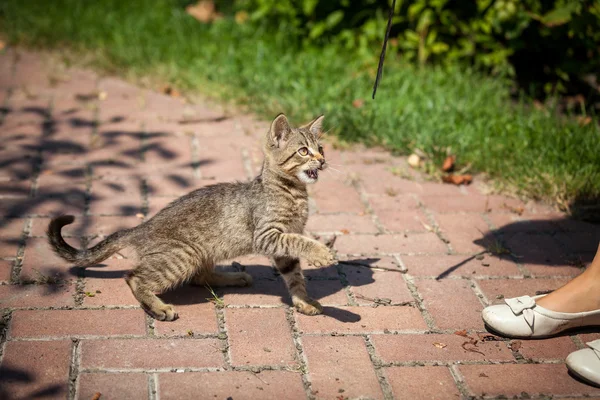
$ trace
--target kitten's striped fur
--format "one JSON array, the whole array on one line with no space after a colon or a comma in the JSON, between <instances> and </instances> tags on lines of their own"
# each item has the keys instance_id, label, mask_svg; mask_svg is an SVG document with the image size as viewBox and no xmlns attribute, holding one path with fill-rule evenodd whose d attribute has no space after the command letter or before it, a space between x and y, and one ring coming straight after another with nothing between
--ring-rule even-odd
<instances>
[{"instance_id":1,"label":"kitten's striped fur","mask_svg":"<svg viewBox=\"0 0 600 400\"><path fill-rule=\"evenodd\" d=\"M250 182L222 183L198 189L174 201L149 220L134 228L115 232L89 250L77 250L66 243L61 235L61 228L74 221L74 216L62 216L51 220L47 233L50 245L59 256L68 261L83 266L93 265L105 259L122 248L130 247L136 250L140 263L125 277L135 297L151 315L160 320L173 320L178 318L173 306L162 302L155 294L175 287L185 282L213 286L246 286L252 283L252 277L244 272L216 272L213 267L217 262L251 253L270 256L281 273L289 289L294 306L302 313L312 315L322 313L322 307L318 302L308 297L298 259L303 257L316 266L325 266L335 262L332 252L325 245L302 235L308 215L308 199L306 184L316 182L319 171L326 166L323 151L319 143L323 116L297 129L291 128L285 116L281 113L272 123L264 144L264 163L260 175Z\"/></svg>"}]
</instances>

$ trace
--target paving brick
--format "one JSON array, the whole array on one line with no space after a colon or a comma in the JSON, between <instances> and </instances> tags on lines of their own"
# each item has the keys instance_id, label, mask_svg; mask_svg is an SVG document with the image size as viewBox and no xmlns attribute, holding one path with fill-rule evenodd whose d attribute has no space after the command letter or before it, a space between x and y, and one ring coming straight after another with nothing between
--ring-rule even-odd
<instances>
[{"instance_id":1,"label":"paving brick","mask_svg":"<svg viewBox=\"0 0 600 400\"><path fill-rule=\"evenodd\" d=\"M140 310L125 309L123 310L53 310L49 311L23 310L14 312L10 332L11 337L52 337L75 336L102 336L125 335L145 335L145 314Z\"/></svg>"},{"instance_id":2,"label":"paving brick","mask_svg":"<svg viewBox=\"0 0 600 400\"><path fill-rule=\"evenodd\" d=\"M6 258L11 257L16 257L18 248L20 244L26 221L22 219L0 219L0 257Z\"/></svg>"},{"instance_id":3,"label":"paving brick","mask_svg":"<svg viewBox=\"0 0 600 400\"><path fill-rule=\"evenodd\" d=\"M598 248L600 241L600 230L590 230L592 229L580 232L560 232L554 237L566 247L567 252L574 253L595 253Z\"/></svg>"},{"instance_id":4,"label":"paving brick","mask_svg":"<svg viewBox=\"0 0 600 400\"><path fill-rule=\"evenodd\" d=\"M329 179L324 179L321 176L320 181L315 186L310 188L311 197L317 205L317 209L321 213L348 212L360 214L366 212L365 208L357 191L351 186L337 180Z\"/></svg>"},{"instance_id":5,"label":"paving brick","mask_svg":"<svg viewBox=\"0 0 600 400\"><path fill-rule=\"evenodd\" d=\"M583 260L577 260L577 258L573 258L572 261L568 261L557 263L548 263L551 265L524 263L523 265L532 277L545 277L560 276L573 277L578 275L584 270L583 265L585 264Z\"/></svg>"},{"instance_id":6,"label":"paving brick","mask_svg":"<svg viewBox=\"0 0 600 400\"><path fill-rule=\"evenodd\" d=\"M110 259L104 262L111 266L110 267L88 268L84 271L85 281L83 305L88 306L139 306L139 302L135 298L132 293L123 276L133 265L129 260L122 260Z\"/></svg>"},{"instance_id":7,"label":"paving brick","mask_svg":"<svg viewBox=\"0 0 600 400\"><path fill-rule=\"evenodd\" d=\"M19 198L25 198L29 197L31 189L32 184L30 180L26 179L9 178L7 179L0 179L0 197Z\"/></svg>"},{"instance_id":8,"label":"paving brick","mask_svg":"<svg viewBox=\"0 0 600 400\"><path fill-rule=\"evenodd\" d=\"M69 192L77 192L84 193L86 190L86 171L84 166L71 164L61 165L50 165L43 166L38 179L36 192L38 196L59 196Z\"/></svg>"},{"instance_id":9,"label":"paving brick","mask_svg":"<svg viewBox=\"0 0 600 400\"><path fill-rule=\"evenodd\" d=\"M295 349L290 329L283 309L226 309L225 318L228 331L232 364L237 366L252 365L289 365L295 363L294 355Z\"/></svg>"},{"instance_id":10,"label":"paving brick","mask_svg":"<svg viewBox=\"0 0 600 400\"><path fill-rule=\"evenodd\" d=\"M519 396L524 392L530 396L543 395L600 395L600 389L583 384L569 376L567 368L564 364L504 364L502 365L466 365L458 367L464 378L468 389L471 394L477 396L485 395L490 397L503 395L508 397Z\"/></svg>"},{"instance_id":11,"label":"paving brick","mask_svg":"<svg viewBox=\"0 0 600 400\"><path fill-rule=\"evenodd\" d=\"M341 234L354 233L375 233L378 231L369 215L342 214L330 215L317 214L311 216L308 221L306 226L306 230L312 232L343 233Z\"/></svg>"},{"instance_id":12,"label":"paving brick","mask_svg":"<svg viewBox=\"0 0 600 400\"><path fill-rule=\"evenodd\" d=\"M488 234L489 228L487 224L480 215L474 214L454 214L437 214L434 216L439 225L443 235L447 238L455 251L461 253L473 253L485 250L487 246L495 242L496 239Z\"/></svg>"},{"instance_id":13,"label":"paving brick","mask_svg":"<svg viewBox=\"0 0 600 400\"><path fill-rule=\"evenodd\" d=\"M4 352L2 363L0 367L0 398L7 399L23 399L43 397L66 398L68 393L68 379L71 356L71 340L65 341L45 341L11 342L7 343Z\"/></svg>"},{"instance_id":14,"label":"paving brick","mask_svg":"<svg viewBox=\"0 0 600 400\"><path fill-rule=\"evenodd\" d=\"M11 278L14 261L10 260L0 260L0 281L8 282Z\"/></svg>"},{"instance_id":15,"label":"paving brick","mask_svg":"<svg viewBox=\"0 0 600 400\"><path fill-rule=\"evenodd\" d=\"M492 223L496 229L496 233L503 235L511 235L518 232L528 233L552 233L556 232L558 225L555 223L553 218L546 215L531 215L526 213L520 216L515 214L495 213L491 213L486 216Z\"/></svg>"},{"instance_id":16,"label":"paving brick","mask_svg":"<svg viewBox=\"0 0 600 400\"><path fill-rule=\"evenodd\" d=\"M142 201L141 194L141 182L137 179L104 179L100 180L94 180L92 184L90 209L90 213L97 215L135 215L141 212Z\"/></svg>"},{"instance_id":17,"label":"paving brick","mask_svg":"<svg viewBox=\"0 0 600 400\"><path fill-rule=\"evenodd\" d=\"M422 367L393 367L385 368L384 372L392 389L393 394L396 398L417 399L454 400L460 398L460 394L456 386L453 378L447 367L437 366L424 366Z\"/></svg>"},{"instance_id":18,"label":"paving brick","mask_svg":"<svg viewBox=\"0 0 600 400\"><path fill-rule=\"evenodd\" d=\"M178 320L167 322L155 321L155 333L159 335L176 336L189 336L190 331L194 334L203 334L218 333L217 318L214 303L207 301L212 297L206 288L195 286L184 286L159 296L167 303L174 305L179 316Z\"/></svg>"},{"instance_id":19,"label":"paving brick","mask_svg":"<svg viewBox=\"0 0 600 400\"><path fill-rule=\"evenodd\" d=\"M307 282L307 289L309 296L319 301L324 306L348 305L348 298L342 284L339 280L312 280Z\"/></svg>"},{"instance_id":20,"label":"paving brick","mask_svg":"<svg viewBox=\"0 0 600 400\"><path fill-rule=\"evenodd\" d=\"M537 360L552 359L560 359L564 360L570 353L578 349L569 336L562 336L561 337L551 338L543 340L522 340L519 351L525 358Z\"/></svg>"},{"instance_id":21,"label":"paving brick","mask_svg":"<svg viewBox=\"0 0 600 400\"><path fill-rule=\"evenodd\" d=\"M146 180L148 193L149 196L163 196L172 197L181 196L199 188L215 182L204 180L198 180L193 177L192 173L192 169L190 166L189 171L164 173L161 175L154 175L148 176Z\"/></svg>"},{"instance_id":22,"label":"paving brick","mask_svg":"<svg viewBox=\"0 0 600 400\"><path fill-rule=\"evenodd\" d=\"M471 212L476 213L481 213L485 212L489 203L486 196L467 195L462 193L458 193L452 196L428 195L420 195L419 197L426 207L439 213Z\"/></svg>"},{"instance_id":23,"label":"paving brick","mask_svg":"<svg viewBox=\"0 0 600 400\"><path fill-rule=\"evenodd\" d=\"M296 316L300 330L305 333L382 333L386 331L425 330L427 327L420 313L416 308L408 306L383 306L375 308L371 307L325 307L323 315L313 316L308 316L297 313Z\"/></svg>"},{"instance_id":24,"label":"paving brick","mask_svg":"<svg viewBox=\"0 0 600 400\"><path fill-rule=\"evenodd\" d=\"M528 265L530 264L550 266L555 265L564 265L569 258L567 252L561 248L560 243L550 235L544 234L514 233L516 234L506 236L505 241L508 248L518 259L520 263Z\"/></svg>"},{"instance_id":25,"label":"paving brick","mask_svg":"<svg viewBox=\"0 0 600 400\"><path fill-rule=\"evenodd\" d=\"M474 293L471 288L471 282L464 280L415 280L415 284L424 302L425 307L433 317L437 327L443 329L483 329L483 323L481 319L481 312L483 307Z\"/></svg>"},{"instance_id":26,"label":"paving brick","mask_svg":"<svg viewBox=\"0 0 600 400\"><path fill-rule=\"evenodd\" d=\"M368 201L375 213L378 214L384 211L409 212L416 212L419 208L419 202L416 196L409 194L400 194L395 196L383 195L374 195L368 196Z\"/></svg>"},{"instance_id":27,"label":"paving brick","mask_svg":"<svg viewBox=\"0 0 600 400\"><path fill-rule=\"evenodd\" d=\"M479 286L490 303L503 304L505 298L511 298L526 295L533 296L537 293L545 293L549 291L557 289L567 283L570 279L566 278L548 278L526 279L508 279L486 280L478 281Z\"/></svg>"},{"instance_id":28,"label":"paving brick","mask_svg":"<svg viewBox=\"0 0 600 400\"><path fill-rule=\"evenodd\" d=\"M203 138L199 138L198 159L199 168L202 178L207 179L211 178L220 181L245 180L248 178L245 171L242 160L242 149L239 143L237 143L229 138L215 138L208 140Z\"/></svg>"},{"instance_id":29,"label":"paving brick","mask_svg":"<svg viewBox=\"0 0 600 400\"><path fill-rule=\"evenodd\" d=\"M43 283L49 280L66 280L73 279L77 276L71 273L70 266L68 262L61 259L52 251L45 238L27 238L26 243L24 257L20 276L22 280L29 281L33 281ZM79 240L72 239L68 241L75 247L80 247Z\"/></svg>"},{"instance_id":30,"label":"paving brick","mask_svg":"<svg viewBox=\"0 0 600 400\"><path fill-rule=\"evenodd\" d=\"M405 212L399 211L393 211L380 211L376 214L384 228L389 232L403 232L407 231L414 232L427 232L427 229L424 224L429 225L429 222L426 216L421 210L409 211Z\"/></svg>"},{"instance_id":31,"label":"paving brick","mask_svg":"<svg viewBox=\"0 0 600 400\"><path fill-rule=\"evenodd\" d=\"M364 165L356 165L348 166L348 170L353 172L354 176L358 177L361 186L366 193L370 195L389 196L399 196L418 192L418 185L416 182L393 175L388 166L381 163L380 164Z\"/></svg>"},{"instance_id":32,"label":"paving brick","mask_svg":"<svg viewBox=\"0 0 600 400\"><path fill-rule=\"evenodd\" d=\"M478 342L476 346L468 344L463 347L463 343L468 343L470 339L456 334L428 334L426 335L373 335L372 339L376 350L384 362L410 362L414 361L431 362L481 361L514 361L512 354L505 343L497 341ZM479 340L477 333L471 333L471 337ZM475 350L470 352L464 348Z\"/></svg>"},{"instance_id":33,"label":"paving brick","mask_svg":"<svg viewBox=\"0 0 600 400\"><path fill-rule=\"evenodd\" d=\"M193 397L199 399L224 399L229 398L239 400L249 400L260 399L269 400L292 399L302 399L306 397L300 374L286 371L263 371L258 374L241 371L221 371L223 372L175 373L168 373L160 374L158 379L161 399L181 399L191 397L190 388L197 387L198 382L202 382L202 389L194 392Z\"/></svg>"},{"instance_id":34,"label":"paving brick","mask_svg":"<svg viewBox=\"0 0 600 400\"><path fill-rule=\"evenodd\" d=\"M245 306L249 305L253 306L272 305L277 306L285 304L291 304L291 298L283 280L280 278L274 281L268 280L255 280L251 286L238 288L233 287L219 288L217 292L223 299L226 305L241 305Z\"/></svg>"},{"instance_id":35,"label":"paving brick","mask_svg":"<svg viewBox=\"0 0 600 400\"><path fill-rule=\"evenodd\" d=\"M101 393L101 399L144 399L148 398L149 387L147 375L138 373L81 373L79 379L78 398L85 399L92 399L96 393Z\"/></svg>"},{"instance_id":36,"label":"paving brick","mask_svg":"<svg viewBox=\"0 0 600 400\"><path fill-rule=\"evenodd\" d=\"M155 166L159 169L163 169L171 165L191 165L192 161L192 144L189 136L178 137L171 135L167 136L146 139L142 147L143 161L150 166Z\"/></svg>"},{"instance_id":37,"label":"paving brick","mask_svg":"<svg viewBox=\"0 0 600 400\"><path fill-rule=\"evenodd\" d=\"M0 285L0 308L17 308L40 307L63 307L75 305L74 296L76 288L74 283L70 282L60 285Z\"/></svg>"},{"instance_id":38,"label":"paving brick","mask_svg":"<svg viewBox=\"0 0 600 400\"><path fill-rule=\"evenodd\" d=\"M301 260L301 266L303 273L307 280L316 279L339 279L338 269L336 265L332 265L325 267L316 267L308 264L307 260Z\"/></svg>"},{"instance_id":39,"label":"paving brick","mask_svg":"<svg viewBox=\"0 0 600 400\"><path fill-rule=\"evenodd\" d=\"M414 300L399 270L395 271L386 271L357 266L342 265L341 269L344 274L352 292L358 304L373 304L374 298L389 299L394 304L409 302L413 302Z\"/></svg>"},{"instance_id":40,"label":"paving brick","mask_svg":"<svg viewBox=\"0 0 600 400\"><path fill-rule=\"evenodd\" d=\"M450 276L476 277L481 276L517 276L521 274L514 262L486 254L481 261L472 256L460 255L403 255L401 258L410 275L415 276L430 276L443 278Z\"/></svg>"},{"instance_id":41,"label":"paving brick","mask_svg":"<svg viewBox=\"0 0 600 400\"><path fill-rule=\"evenodd\" d=\"M112 369L151 369L223 367L223 358L220 341L215 339L112 339L110 340L85 340L81 342L81 367L91 370Z\"/></svg>"},{"instance_id":42,"label":"paving brick","mask_svg":"<svg viewBox=\"0 0 600 400\"><path fill-rule=\"evenodd\" d=\"M310 380L312 384L312 389L318 399L331 399L340 396L351 398L366 397L366 398L383 399L383 394L368 354L363 337L303 337L302 340L307 361Z\"/></svg>"},{"instance_id":43,"label":"paving brick","mask_svg":"<svg viewBox=\"0 0 600 400\"><path fill-rule=\"evenodd\" d=\"M355 235L343 235L338 237L335 243L335 247L338 252L345 254L357 254L398 253L404 254L411 253L443 253L447 251L445 244L433 233L413 233L409 234Z\"/></svg>"}]
</instances>

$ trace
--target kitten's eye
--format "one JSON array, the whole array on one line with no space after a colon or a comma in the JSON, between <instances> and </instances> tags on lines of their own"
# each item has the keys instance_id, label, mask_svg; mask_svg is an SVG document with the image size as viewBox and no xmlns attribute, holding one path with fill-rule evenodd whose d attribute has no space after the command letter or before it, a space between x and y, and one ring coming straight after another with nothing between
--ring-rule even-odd
<instances>
[{"instance_id":1,"label":"kitten's eye","mask_svg":"<svg viewBox=\"0 0 600 400\"><path fill-rule=\"evenodd\" d=\"M324 151L323 147L319 145L318 150L320 154L324 157L325 157Z\"/></svg>"},{"instance_id":2,"label":"kitten's eye","mask_svg":"<svg viewBox=\"0 0 600 400\"><path fill-rule=\"evenodd\" d=\"M308 148L304 147L301 148L297 151L299 155L303 156L307 156L309 152Z\"/></svg>"}]
</instances>

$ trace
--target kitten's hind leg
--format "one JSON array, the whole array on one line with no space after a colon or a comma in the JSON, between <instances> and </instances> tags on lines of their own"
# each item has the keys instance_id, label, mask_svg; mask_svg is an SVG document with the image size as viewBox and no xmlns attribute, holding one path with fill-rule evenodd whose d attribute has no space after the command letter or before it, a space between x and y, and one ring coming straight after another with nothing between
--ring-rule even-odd
<instances>
[{"instance_id":1,"label":"kitten's hind leg","mask_svg":"<svg viewBox=\"0 0 600 400\"><path fill-rule=\"evenodd\" d=\"M252 285L253 280L251 276L245 272L226 272L216 271L212 268L204 268L194 275L191 281L192 284L202 286L207 285L211 287L225 287L229 286L238 287L243 287Z\"/></svg>"},{"instance_id":2,"label":"kitten's hind leg","mask_svg":"<svg viewBox=\"0 0 600 400\"><path fill-rule=\"evenodd\" d=\"M175 311L174 306L165 303L154 294L160 293L178 286L188 278L190 269L175 264L176 261L166 257L155 257L147 257L143 258L143 264L139 264L132 272L127 275L126 280L134 296L141 304L144 309L155 318L162 321L171 321L177 319L178 315Z\"/></svg>"},{"instance_id":3,"label":"kitten's hind leg","mask_svg":"<svg viewBox=\"0 0 600 400\"><path fill-rule=\"evenodd\" d=\"M274 257L274 261L277 268L282 275L292 298L292 303L300 313L308 315L314 315L321 314L323 309L320 303L315 300L310 298L307 293L305 280L301 269L299 260L294 258L280 257Z\"/></svg>"}]
</instances>

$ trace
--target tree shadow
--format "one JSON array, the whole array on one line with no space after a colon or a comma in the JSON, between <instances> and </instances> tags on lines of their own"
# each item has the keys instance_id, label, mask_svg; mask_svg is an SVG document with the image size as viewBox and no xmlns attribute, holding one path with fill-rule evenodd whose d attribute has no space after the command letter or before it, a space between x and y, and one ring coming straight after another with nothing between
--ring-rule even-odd
<instances>
[{"instance_id":1,"label":"tree shadow","mask_svg":"<svg viewBox=\"0 0 600 400\"><path fill-rule=\"evenodd\" d=\"M3 107L0 128L3 139L0 145L0 177L14 184L0 189L0 222L0 228L8 223L7 218L40 217L54 216L66 212L82 215L88 212L90 205L105 198L107 194L90 193L85 187L75 188L70 183L74 179L81 179L101 177L96 170L111 169L114 176L129 176L141 180L150 175L164 173L159 169L151 173L137 167L145 155L151 153L155 162L168 164L168 178L172 186L178 186L181 190L192 191L198 184L191 178L193 169L214 162L210 159L176 162L181 155L168 146L172 132L116 129L99 130L103 123L118 123L129 120L125 115L109 115L104 122L82 117L86 110L83 106L62 111L40 106ZM132 214L141 207L132 200L130 205L122 205L114 213ZM38 190L30 190L35 181L41 182L49 181L48 187ZM190 169L189 176L182 174L180 169ZM77 94L76 97L86 98L86 94ZM79 170L85 171L81 177ZM22 183L24 187L16 187Z\"/></svg>"},{"instance_id":2,"label":"tree shadow","mask_svg":"<svg viewBox=\"0 0 600 400\"><path fill-rule=\"evenodd\" d=\"M21 388L31 384L35 381L35 377L32 373L22 369L14 368L3 365L0 369L0 398L5 400L18 399L33 399L40 398L57 397L64 393L65 389L65 385L55 384L51 384L43 388L38 389L20 396L15 396L15 389L21 393Z\"/></svg>"}]
</instances>

